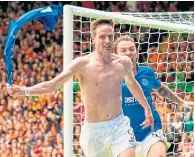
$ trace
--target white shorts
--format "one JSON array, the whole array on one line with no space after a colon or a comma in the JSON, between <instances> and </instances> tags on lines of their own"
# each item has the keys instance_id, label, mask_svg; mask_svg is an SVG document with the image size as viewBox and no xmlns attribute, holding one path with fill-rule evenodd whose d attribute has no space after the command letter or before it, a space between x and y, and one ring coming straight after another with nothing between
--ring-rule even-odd
<instances>
[{"instance_id":1,"label":"white shorts","mask_svg":"<svg viewBox=\"0 0 195 157\"><path fill-rule=\"evenodd\" d=\"M121 115L111 120L102 122L92 123L84 122L84 125L82 126L80 139L80 143L81 147L83 150L86 157L116 157L123 151L131 147L135 147L137 143L136 142L133 130L130 126L130 119L122 114Z\"/></svg>"},{"instance_id":2,"label":"white shorts","mask_svg":"<svg viewBox=\"0 0 195 157\"><path fill-rule=\"evenodd\" d=\"M136 157L146 157L148 153L151 146L155 143L159 141L163 141L165 145L166 150L168 150L169 146L170 148L170 143L167 142L167 138L164 135L162 129L158 130L154 132L153 133L148 135L142 142L138 142L140 143L136 146Z\"/></svg>"}]
</instances>

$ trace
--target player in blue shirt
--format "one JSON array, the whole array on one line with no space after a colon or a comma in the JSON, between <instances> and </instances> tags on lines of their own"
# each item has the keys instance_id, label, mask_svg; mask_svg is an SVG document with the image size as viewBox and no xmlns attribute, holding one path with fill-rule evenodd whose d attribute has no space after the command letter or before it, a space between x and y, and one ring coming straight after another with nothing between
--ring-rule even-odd
<instances>
[{"instance_id":1,"label":"player in blue shirt","mask_svg":"<svg viewBox=\"0 0 195 157\"><path fill-rule=\"evenodd\" d=\"M122 104L124 115L130 117L131 126L134 130L135 136L137 141L140 142L136 149L136 157L166 157L166 151L170 145L170 144L166 142L166 138L163 134L161 122L160 117L158 113L153 106L152 101L152 97L151 95L152 89L157 89L157 91L160 95L170 99L177 103L182 105L186 108L191 109L191 105L194 105L193 102L187 102L180 98L167 87L161 83L156 77L154 72L151 67L145 66L138 66L136 62L137 62L137 52L135 44L133 39L130 36L126 35L118 38L115 43L114 48L115 53L127 56L131 58L133 65L133 72L137 81L138 81L151 108L154 119L154 129L151 133L151 126L143 129L142 127L144 119L144 110L143 108L128 89L125 83L125 80L123 80L122 85Z\"/></svg>"}]
</instances>

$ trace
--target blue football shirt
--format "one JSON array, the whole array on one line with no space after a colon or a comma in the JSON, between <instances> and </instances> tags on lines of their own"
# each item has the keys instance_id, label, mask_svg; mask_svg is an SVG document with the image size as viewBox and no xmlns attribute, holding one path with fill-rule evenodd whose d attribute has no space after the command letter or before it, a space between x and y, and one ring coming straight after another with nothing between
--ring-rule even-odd
<instances>
[{"instance_id":1,"label":"blue football shirt","mask_svg":"<svg viewBox=\"0 0 195 157\"><path fill-rule=\"evenodd\" d=\"M125 80L123 80L122 85L122 106L124 115L129 117L131 122L131 127L133 128L135 135L137 141L143 141L147 135L151 132L151 127L148 127L144 129L141 128L143 127L139 125L143 123L144 119L145 121L145 116L144 109L142 106L135 98L129 90L125 83ZM145 66L137 66L137 74L135 75L135 79L137 80L140 85L149 104L151 108L154 120L154 131L155 131L162 128L160 117L158 113L153 106L152 101L152 97L151 95L152 89L156 89L160 87L161 85L160 81L156 78L155 74L151 67Z\"/></svg>"}]
</instances>

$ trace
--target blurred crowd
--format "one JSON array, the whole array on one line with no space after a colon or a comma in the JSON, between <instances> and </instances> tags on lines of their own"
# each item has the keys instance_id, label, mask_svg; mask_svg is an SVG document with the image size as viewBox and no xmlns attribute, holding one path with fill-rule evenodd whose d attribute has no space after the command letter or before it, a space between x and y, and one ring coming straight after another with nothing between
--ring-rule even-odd
<instances>
[{"instance_id":1,"label":"blurred crowd","mask_svg":"<svg viewBox=\"0 0 195 157\"><path fill-rule=\"evenodd\" d=\"M2 90L6 82L5 65L3 55L3 48L8 26L11 20L16 19L29 10L30 10L44 6L43 2L32 3L27 5L22 2L7 2L7 7L5 11L5 5L3 5L1 1L0 10L0 56L3 58L0 58L1 71L0 76L0 90L1 88L0 97L0 157L31 157L29 156L38 157L63 157L63 98L62 87L57 91L53 95L15 99L9 96L5 90ZM43 25L38 21L33 21L28 23L22 27L18 34L14 50L13 64L14 68L13 77L13 82L15 85L26 86L31 86L37 83L52 79L62 71L63 67L63 57L62 45L63 37L62 33L63 29L62 18L60 18L54 31L46 31Z\"/></svg>"},{"instance_id":2,"label":"blurred crowd","mask_svg":"<svg viewBox=\"0 0 195 157\"><path fill-rule=\"evenodd\" d=\"M11 20L16 19L26 12L52 3L52 2L0 2L0 104L0 157L63 157L63 110L64 106L63 101L63 90L61 86L53 95L15 99L9 96L4 88L6 81L5 65L3 51L7 30ZM187 101L194 101L194 36L186 34L167 33L163 32L150 34L147 28L141 28L132 26L130 30L128 25L116 25L115 29L116 37L120 35L119 33L129 30L137 44L139 53L139 65L146 64L152 67L161 81L167 85L181 97ZM62 48L63 34L62 36L63 27L62 18L60 18L54 31L46 31L43 25L38 21L32 21L23 26L19 32L15 45L13 63L14 67L13 80L14 84L22 86L30 86L43 81L50 80L59 74L63 68L63 52ZM172 145L167 154L168 157L189 157L193 156L193 129L194 125L192 113L160 96L154 90L153 97L155 107L160 114L163 125L163 129ZM168 12L185 11L194 10L191 4L181 7L181 2L151 2L138 2L132 1L126 2L122 1L118 2L106 2L102 1L98 2L89 1L75 2L54 2L56 4L68 4L101 10L116 12L124 11L125 12ZM84 17L81 22L78 17L75 17L74 28L74 42L73 46L74 52L74 58L86 54L92 50L92 46L90 42L90 37L89 28L90 20ZM81 103L81 98L79 85L77 75L74 78L74 109L74 149L75 157L83 154L82 150L79 145L79 138L82 122L84 118L84 108ZM150 35L150 44L145 42ZM161 43L160 45L154 43L156 42Z\"/></svg>"}]
</instances>

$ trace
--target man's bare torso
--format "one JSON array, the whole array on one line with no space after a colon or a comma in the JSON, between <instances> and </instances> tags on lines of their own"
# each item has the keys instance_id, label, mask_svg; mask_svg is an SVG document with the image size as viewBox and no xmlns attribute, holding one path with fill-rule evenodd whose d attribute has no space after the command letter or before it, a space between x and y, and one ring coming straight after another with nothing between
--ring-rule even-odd
<instances>
[{"instance_id":1,"label":"man's bare torso","mask_svg":"<svg viewBox=\"0 0 195 157\"><path fill-rule=\"evenodd\" d=\"M97 122L109 120L114 118L122 113L121 104L121 83L125 75L125 69L124 64L121 57L114 55L112 55L112 62L106 65L102 65L94 59L93 54L91 54L84 57L83 58L85 63L84 64L81 71L78 75L79 80L81 89L82 101L85 107L85 120L89 122Z\"/></svg>"}]
</instances>

